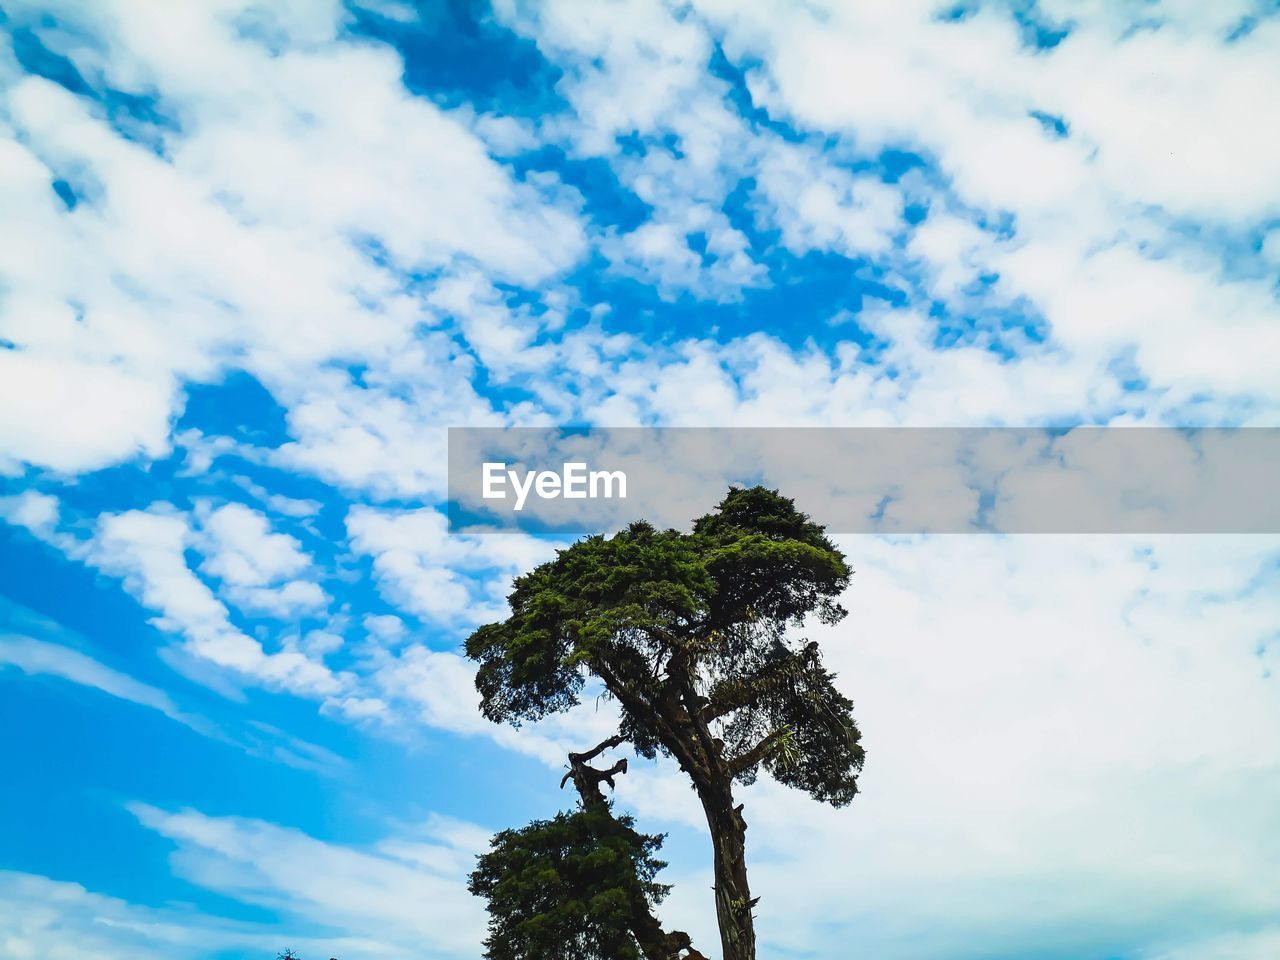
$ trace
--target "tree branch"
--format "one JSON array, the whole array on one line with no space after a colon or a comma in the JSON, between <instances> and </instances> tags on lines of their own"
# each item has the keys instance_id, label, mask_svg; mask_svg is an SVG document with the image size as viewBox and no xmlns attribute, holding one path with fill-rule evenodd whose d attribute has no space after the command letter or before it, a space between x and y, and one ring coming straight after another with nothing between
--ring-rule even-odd
<instances>
[{"instance_id":1,"label":"tree branch","mask_svg":"<svg viewBox=\"0 0 1280 960\"><path fill-rule=\"evenodd\" d=\"M707 771L715 777L723 777L726 773L719 743L712 735L706 722L702 717L687 652L681 651L671 657L669 676L683 708L681 721L694 732L694 745L702 753Z\"/></svg>"},{"instance_id":2,"label":"tree branch","mask_svg":"<svg viewBox=\"0 0 1280 960\"><path fill-rule=\"evenodd\" d=\"M603 681L610 693L637 716L650 715L659 729L660 739L664 747L669 750L685 771L696 781L700 778L707 781L711 774L686 747L657 704L649 704L633 692L603 663L593 663L592 667Z\"/></svg>"},{"instance_id":3,"label":"tree branch","mask_svg":"<svg viewBox=\"0 0 1280 960\"><path fill-rule=\"evenodd\" d=\"M624 742L624 738L619 735L614 735L584 753L568 753L571 763L585 763L590 761L607 750L615 748Z\"/></svg>"},{"instance_id":4,"label":"tree branch","mask_svg":"<svg viewBox=\"0 0 1280 960\"><path fill-rule=\"evenodd\" d=\"M729 762L730 773L735 777L768 757L790 733L790 727L781 727L772 731L752 748L739 757Z\"/></svg>"}]
</instances>

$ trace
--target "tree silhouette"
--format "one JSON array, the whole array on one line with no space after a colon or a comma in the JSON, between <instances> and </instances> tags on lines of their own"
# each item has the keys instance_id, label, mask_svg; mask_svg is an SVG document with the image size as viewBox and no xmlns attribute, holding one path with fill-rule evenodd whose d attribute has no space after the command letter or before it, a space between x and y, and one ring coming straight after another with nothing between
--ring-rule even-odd
<instances>
[{"instance_id":1,"label":"tree silhouette","mask_svg":"<svg viewBox=\"0 0 1280 960\"><path fill-rule=\"evenodd\" d=\"M744 810L734 800L733 784L752 782L762 766L778 781L838 807L853 799L864 757L850 701L836 689L816 644L791 636L809 615L831 624L847 615L837 601L852 573L822 529L776 491L757 487L731 490L714 511L696 520L691 534L635 523L613 537L586 537L514 582L508 619L476 629L466 643L467 654L480 664L476 680L486 718L518 725L574 706L589 674L599 679L621 708L620 735L585 754L571 754L570 774L580 795L580 811L501 834L473 877L473 891L488 897L491 917L490 960L645 956L650 960L699 955L687 943L659 939L641 929L666 888L653 884L658 839L633 832L629 818L615 818L598 787L626 765L600 771L586 762L626 740L641 757L674 757L701 801L712 841L716 911L724 960L755 960L754 905L746 875ZM507 936L512 931L530 929L534 879L538 870L555 874L546 905L562 940ZM579 953L564 953L564 943L578 944ZM579 866L600 864L599 874Z\"/></svg>"}]
</instances>

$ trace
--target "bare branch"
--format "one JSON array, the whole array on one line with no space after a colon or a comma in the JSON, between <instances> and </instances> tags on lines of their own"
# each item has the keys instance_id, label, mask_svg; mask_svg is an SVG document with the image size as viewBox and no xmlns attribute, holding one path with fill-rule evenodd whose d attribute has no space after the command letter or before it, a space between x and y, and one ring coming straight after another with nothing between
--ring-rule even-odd
<instances>
[{"instance_id":1,"label":"bare branch","mask_svg":"<svg viewBox=\"0 0 1280 960\"><path fill-rule=\"evenodd\" d=\"M606 751L614 748L625 742L621 736L614 735L584 753L568 753L569 758L572 763L586 763Z\"/></svg>"},{"instance_id":2,"label":"bare branch","mask_svg":"<svg viewBox=\"0 0 1280 960\"><path fill-rule=\"evenodd\" d=\"M705 956L693 947L689 935L682 931L665 931L644 899L638 896L630 904L632 930L648 960L708 960ZM601 770L590 766L585 762L622 743L622 737L614 736L588 751L581 753L569 752L570 769L561 780L560 788L572 779L580 796L583 807L602 806L607 802L598 786L603 782L614 788L614 777L627 772L628 762L625 756L607 769Z\"/></svg>"}]
</instances>

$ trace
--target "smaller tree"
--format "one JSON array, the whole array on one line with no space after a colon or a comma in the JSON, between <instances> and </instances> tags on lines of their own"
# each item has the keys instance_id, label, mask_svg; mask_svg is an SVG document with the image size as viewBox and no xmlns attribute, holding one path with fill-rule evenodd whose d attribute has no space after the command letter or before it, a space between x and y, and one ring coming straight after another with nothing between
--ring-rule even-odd
<instances>
[{"instance_id":1,"label":"smaller tree","mask_svg":"<svg viewBox=\"0 0 1280 960\"><path fill-rule=\"evenodd\" d=\"M490 931L485 943L487 960L539 960L551 956L569 960L705 960L682 931L665 932L652 911L670 889L654 879L665 864L656 858L664 837L636 832L631 816L616 816L599 786L628 769L624 758L605 771L590 767L589 761L622 741L615 736L585 754L570 753L570 770L560 784L572 781L579 795L578 809L497 834L470 877L469 891L488 900Z\"/></svg>"}]
</instances>

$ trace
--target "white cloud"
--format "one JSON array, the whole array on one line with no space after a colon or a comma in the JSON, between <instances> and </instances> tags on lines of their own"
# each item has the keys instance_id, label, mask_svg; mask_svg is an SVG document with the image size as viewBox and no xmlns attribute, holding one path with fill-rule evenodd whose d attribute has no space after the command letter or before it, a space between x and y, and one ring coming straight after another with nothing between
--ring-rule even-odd
<instances>
[{"instance_id":1,"label":"white cloud","mask_svg":"<svg viewBox=\"0 0 1280 960\"><path fill-rule=\"evenodd\" d=\"M288 426L295 439L272 452L271 462L281 468L312 473L344 489L368 490L381 497L424 499L439 497L446 488L445 461L446 425L491 425L501 422L471 384L476 363L444 334L425 335L373 366L357 385L346 372L322 371L289 395Z\"/></svg>"},{"instance_id":2,"label":"white cloud","mask_svg":"<svg viewBox=\"0 0 1280 960\"><path fill-rule=\"evenodd\" d=\"M977 279L996 242L993 237L970 220L942 210L934 212L912 233L908 246L909 251L929 264L932 270L927 280L931 294L940 300L953 302L963 288Z\"/></svg>"},{"instance_id":3,"label":"white cloud","mask_svg":"<svg viewBox=\"0 0 1280 960\"><path fill-rule=\"evenodd\" d=\"M1280 951L1280 931L1272 927L1246 933L1234 933L1218 936L1214 936L1169 948L1149 951L1143 955L1143 960L1213 960L1268 960Z\"/></svg>"},{"instance_id":4,"label":"white cloud","mask_svg":"<svg viewBox=\"0 0 1280 960\"><path fill-rule=\"evenodd\" d=\"M992 215L1013 214L1012 236L977 236L937 199L909 248L932 262L931 292L952 302L963 283L979 271L1001 276L991 295L998 306L1023 298L1048 321L1050 343L1077 372L1099 386L1106 365L1132 346L1138 368L1154 380L1147 413L1176 410L1194 394L1246 392L1264 401L1271 420L1278 399L1262 357L1271 356L1279 308L1269 283L1238 281L1193 232L1169 229L1177 217L1213 226L1200 236L1265 224L1280 207L1273 170L1280 161L1280 135L1252 118L1254 92L1275 84L1277 23L1269 20L1229 43L1224 26L1242 11L1209 23L1187 5L1142 7L1149 26L1135 30L1126 6L1065 5L1056 14L1072 23L1071 33L1052 50L1028 50L1009 16L988 7L958 20L938 19L934 3L905 3L883 8L837 5L785 13L767 4L743 6L709 1L698 5L724 34L730 57L749 62L753 93L774 115L827 134L839 132L865 152L887 146L920 151L935 161L960 201ZM972 368L962 378L910 399L913 407L936 420L959 398L1020 381L1019 404L996 403L1006 414L1044 407L1036 377L1023 378L1017 361L979 377ZM1031 111L1062 119L1067 135L1044 130ZM885 330L896 340L898 326L890 316Z\"/></svg>"},{"instance_id":5,"label":"white cloud","mask_svg":"<svg viewBox=\"0 0 1280 960\"><path fill-rule=\"evenodd\" d=\"M103 516L86 554L87 561L106 572L123 579L126 587L145 605L161 613L156 625L181 634L190 652L218 666L234 670L264 683L304 695L330 695L340 691L345 681L322 664L293 649L267 653L260 642L232 626L228 610L187 565L184 553L195 541L186 516L159 504L150 509Z\"/></svg>"},{"instance_id":6,"label":"white cloud","mask_svg":"<svg viewBox=\"0 0 1280 960\"><path fill-rule=\"evenodd\" d=\"M85 646L85 639L64 627L20 605L0 598L0 668L12 666L29 677L55 677L156 711L206 737L233 746L250 754L327 776L345 767L345 760L330 750L252 718L243 724L227 718L217 723L181 708L167 690L143 682L96 659L77 647Z\"/></svg>"},{"instance_id":7,"label":"white cloud","mask_svg":"<svg viewBox=\"0 0 1280 960\"><path fill-rule=\"evenodd\" d=\"M558 544L524 535L449 535L446 515L432 508L383 511L357 505L348 512L347 525L353 551L373 556L373 567L384 596L399 606L427 620L448 624L476 625L501 614L512 578L550 555Z\"/></svg>"},{"instance_id":8,"label":"white cloud","mask_svg":"<svg viewBox=\"0 0 1280 960\"><path fill-rule=\"evenodd\" d=\"M399 617L392 615L369 615L364 618L363 624L368 632L382 642L392 644L399 642L405 636L406 630L405 624Z\"/></svg>"},{"instance_id":9,"label":"white cloud","mask_svg":"<svg viewBox=\"0 0 1280 960\"><path fill-rule=\"evenodd\" d=\"M186 725L193 725L193 720L180 712L167 693L111 668L74 648L16 634L0 634L0 666L13 666L29 675L48 675L58 677L158 711Z\"/></svg>"},{"instance_id":10,"label":"white cloud","mask_svg":"<svg viewBox=\"0 0 1280 960\"><path fill-rule=\"evenodd\" d=\"M48 541L54 540L57 535L55 531L60 519L60 503L56 497L33 490L27 490L18 494L0 498L0 518L9 524L23 528L37 538Z\"/></svg>"},{"instance_id":11,"label":"white cloud","mask_svg":"<svg viewBox=\"0 0 1280 960\"><path fill-rule=\"evenodd\" d=\"M420 721L431 727L457 733L487 733L498 736L498 728L488 723L479 713L480 701L474 682L475 668L465 657L456 653L434 651L420 645L413 645L394 657L383 657L374 676L375 681L387 697L414 705Z\"/></svg>"},{"instance_id":12,"label":"white cloud","mask_svg":"<svg viewBox=\"0 0 1280 960\"><path fill-rule=\"evenodd\" d=\"M647 221L633 230L605 232L598 245L615 272L653 285L665 300L685 295L721 302L739 301L745 289L769 285L765 269L752 257L748 239L720 208L758 150L742 119L725 99L729 86L707 70L713 50L712 39L695 19L681 16L659 0L642 0L627 5L554 3L525 6L505 2L494 5L500 20L530 37L566 74L558 86L573 107L574 117L543 122L543 134L581 156L608 158L621 182L654 211ZM624 148L624 140L647 140L639 152Z\"/></svg>"},{"instance_id":13,"label":"white cloud","mask_svg":"<svg viewBox=\"0 0 1280 960\"><path fill-rule=\"evenodd\" d=\"M765 781L744 792L754 892L766 948L826 954L834 943L855 943L870 956L889 958L1025 956L1053 941L1086 956L1146 945L1153 956L1196 956L1199 941L1224 936L1205 956L1263 956L1269 935L1245 936L1270 922L1280 904L1273 849L1257 841L1280 828L1272 798L1280 786L1274 631L1280 615L1274 583L1279 544L1274 538L972 537L890 540L843 538L855 571L845 625L810 629L852 700L868 753L860 797L838 812ZM693 877L681 877L671 910L705 930L706 894ZM669 790L659 783L656 798L637 804L648 813ZM628 789L647 792L649 785L635 776Z\"/></svg>"},{"instance_id":14,"label":"white cloud","mask_svg":"<svg viewBox=\"0 0 1280 960\"><path fill-rule=\"evenodd\" d=\"M78 360L26 356L7 350L0 352L0 401L6 411L3 446L16 459L68 472L101 467L140 453L154 459L168 450L168 416L175 394L175 385L169 377L149 381L110 365ZM39 323L40 315L31 313L31 319ZM56 433L47 429L57 423Z\"/></svg>"},{"instance_id":15,"label":"white cloud","mask_svg":"<svg viewBox=\"0 0 1280 960\"><path fill-rule=\"evenodd\" d=\"M147 96L159 90L158 111L175 114L178 128L145 131L163 142L163 155L118 135L87 101L39 77L18 77L6 61L4 103L12 134L0 150L0 192L13 198L0 270L5 286L0 402L8 413L1 438L8 457L71 473L135 457L164 456L184 381L214 381L231 365L248 368L290 408L305 408L320 369L331 362L377 364L414 352L414 328L424 309L407 287L406 271L432 271L465 260L508 282L535 283L572 265L585 247L577 216L491 159L466 122L407 92L400 81L401 63L390 48L341 40L342 10L336 5L312 5L303 16L240 4L194 5L162 16L129 3L54 6L76 33L35 25L37 33L72 59L90 81ZM49 185L64 176L80 194L75 209L66 210ZM453 359L419 354L430 380ZM239 31L249 14L260 21L255 30ZM303 462L311 435L299 428Z\"/></svg>"},{"instance_id":16,"label":"white cloud","mask_svg":"<svg viewBox=\"0 0 1280 960\"><path fill-rule=\"evenodd\" d=\"M488 376L501 383L516 375L543 372L558 360L554 345L533 343L545 331L558 329L563 323L565 294L557 291L548 292L542 299L543 310L535 315L528 305L511 305L506 295L487 277L476 270L460 270L438 278L424 301L441 319L456 325ZM481 411L473 410L472 417Z\"/></svg>"},{"instance_id":17,"label":"white cloud","mask_svg":"<svg viewBox=\"0 0 1280 960\"><path fill-rule=\"evenodd\" d=\"M240 586L261 586L299 574L310 566L310 559L301 551L299 542L290 535L271 532L268 517L239 503L231 503L212 509L206 502L198 511L202 529L208 538L207 556L202 565L203 571L228 583Z\"/></svg>"},{"instance_id":18,"label":"white cloud","mask_svg":"<svg viewBox=\"0 0 1280 960\"><path fill-rule=\"evenodd\" d=\"M297 539L287 534L272 532L269 519L263 514L235 502L214 508L206 502L198 505L197 514L201 529L195 543L206 556L200 568L203 573L220 580L226 596L242 610L283 618L321 610L327 605L328 596L317 583L295 577L309 571L312 565Z\"/></svg>"},{"instance_id":19,"label":"white cloud","mask_svg":"<svg viewBox=\"0 0 1280 960\"><path fill-rule=\"evenodd\" d=\"M1124 17L1080 6L1072 33L1052 51L1028 51L1011 19L994 9L943 23L928 3L780 17L772 7L705 3L688 16L651 2L590 14L556 4L498 12L566 71L561 87L576 116L544 118L539 135L603 158L654 213L637 228L596 238L617 268L654 284L662 295L732 300L769 279L723 209L730 192L749 179L755 216L797 254L816 249L881 259L909 274L922 264L924 288L962 313L976 306L962 291L979 274L1000 277L985 294L987 311L1018 305L1045 320L1049 342L1010 361L932 344L910 310L885 310L876 322L894 353L896 383L867 381L855 362L834 374L819 416L874 420L891 401L897 420L968 422L1010 417L1176 417L1195 402L1198 416L1272 417L1277 400L1267 366L1278 307L1266 282L1234 279L1193 231L1170 232L1170 217L1233 218L1231 229L1262 224L1276 203L1264 174L1276 152L1274 132L1211 105L1237 101L1247 79L1266 81L1269 23L1228 44L1192 11L1162 7L1162 27L1130 32ZM336 6L271 23L283 56L227 29L232 11L183 13L205 38L196 56L175 56L168 21L123 5L75 14L112 54L50 34L88 75L141 90L153 85L185 124L166 133L166 158L121 139L80 100L36 78L14 83L9 95L25 146L7 145L27 220L11 271L12 382L69 383L83 395L73 416L50 428L38 410L13 418L15 455L70 471L164 451L181 381L216 378L229 363L246 365L286 407L293 440L273 460L379 496L435 497L443 486L438 425L498 420L472 384L475 355L494 379L543 366L530 416L577 417L600 410L577 395L583 353L596 353L603 383L622 382L602 412L629 422L664 408L628 397L666 392L684 364L633 341L643 360L620 371L594 330L532 345L559 319L505 303L493 280L536 282L575 262L585 242L563 191L513 181L469 132L474 116L452 116L402 90L390 51L338 41ZM707 71L716 39L746 71L756 105L813 133L797 145L737 114L729 83ZM924 151L942 176L889 185L851 166L885 144ZM71 212L38 183L77 169L99 185ZM1227 125L1252 147L1228 158L1210 147L1237 135L1174 138L1172 115L1188 130ZM1152 381L1147 392L1126 398L1111 364L1127 359ZM114 262L80 270L40 252L106 249ZM420 296L407 290L402 267L429 264L447 276ZM763 410L816 404L815 392L776 389ZM1129 174L1193 143L1188 169L1162 162L1160 178ZM1158 136L1137 139L1113 117L1152 116ZM906 193L930 208L918 230L899 218ZM1197 98L1172 95L1188 77L1212 77ZM1014 216L1008 235L986 229L981 214ZM374 238L391 260L382 265L350 237ZM1063 117L1066 137L1045 129L1030 110ZM1133 301L1132 289L1168 291L1165 301ZM421 198L434 215L414 217L403 197ZM335 360L365 368L358 378L323 365ZM425 313L451 332L414 329ZM1188 179L1213 193L1189 200ZM1233 405L1243 391L1256 406Z\"/></svg>"},{"instance_id":20,"label":"white cloud","mask_svg":"<svg viewBox=\"0 0 1280 960\"><path fill-rule=\"evenodd\" d=\"M309 605L307 595L292 603L291 588L315 586L303 580L281 580L312 566L294 537L272 532L264 516L241 505L198 505L199 530L190 517L165 504L99 517L93 537L81 543L52 525L57 504L21 502L12 511L20 517L34 512L38 531L70 555L121 579L143 605L159 613L154 624L183 638L180 649L164 653L170 664L200 682L222 690L230 679L321 701L322 709L355 723L374 722L383 729L422 726L456 734L481 735L557 767L584 734L602 740L616 723L612 712L585 707L520 731L489 723L480 715L472 663L458 652L434 650L420 642L406 642L410 632L400 617L369 614L363 624L375 642L354 645L350 667L337 672L324 659L346 646L342 625L280 637L274 653L232 623L230 611L186 561L188 549L207 553L200 570L217 574L236 588L229 593L243 608L283 616ZM373 556L375 573L387 598L456 639L456 630L501 616L510 579L549 556L557 542L513 535L449 537L444 516L436 510L387 511L355 506L347 517L353 550ZM51 672L122 695L129 680L64 647L9 645L0 654L28 672ZM265 738L249 736L244 748L305 769L331 770L342 764L336 756L276 730ZM210 666L222 668L226 675L208 672Z\"/></svg>"},{"instance_id":21,"label":"white cloud","mask_svg":"<svg viewBox=\"0 0 1280 960\"><path fill-rule=\"evenodd\" d=\"M129 808L142 824L178 845L171 863L182 878L235 899L281 912L313 931L313 938L330 931L352 942L363 941L362 951L398 957L419 955L424 948L441 957L472 957L484 931L483 909L466 891L466 880L479 828L459 829L455 822L435 822L438 838L398 838L386 841L374 852L322 842L298 831L257 820L209 816L193 810L172 812L136 803Z\"/></svg>"},{"instance_id":22,"label":"white cloud","mask_svg":"<svg viewBox=\"0 0 1280 960\"><path fill-rule=\"evenodd\" d=\"M689 245L695 219L718 216L731 190L750 181L758 224L796 253L818 250L875 258L900 291L917 281L966 323L977 313L980 347L993 343L1004 310L1026 315L1048 334L1043 346L1013 331L998 334L1012 359L932 343L937 321L916 324L926 305L879 312L877 333L893 346L898 416L924 422L1134 417L1172 420L1252 417L1252 423L1273 423L1279 401L1267 363L1280 310L1262 258L1245 267L1218 246L1225 235L1264 229L1280 205L1270 173L1280 155L1276 130L1251 120L1251 90L1264 89L1273 74L1276 24L1268 19L1231 41L1226 34L1245 12L1206 17L1184 5L1143 6L1143 25L1131 11L1075 4L1054 14L1073 28L1053 50L1033 50L1008 12L986 7L957 19L940 17L937 4L917 1L880 8L817 4L798 10L705 0L691 13L651 2L606 6L585 18L574 4L500 5L499 14L567 72L561 86L577 115L545 130L587 154L607 157L621 181L654 209L647 221L623 236L606 236L602 247L617 267L654 285L664 297L683 293L729 301L763 280L751 264L720 278ZM756 106L808 136L796 145L736 114L728 84L707 69L714 40L744 73ZM873 163L884 147L919 152L930 165L893 185L880 182ZM883 407L853 383L857 368L838 373L836 390L856 399L855 418L874 416ZM680 363L652 355L653 367L635 387L659 392ZM609 398L605 412L628 423L641 412L624 399ZM906 199L928 209L918 229L900 217ZM1148 386L1125 395L1135 381L1116 365L1149 378ZM977 294L967 288L981 275L991 284ZM773 398L785 406L797 399L778 389Z\"/></svg>"},{"instance_id":23,"label":"white cloud","mask_svg":"<svg viewBox=\"0 0 1280 960\"><path fill-rule=\"evenodd\" d=\"M94 892L80 885L27 873L0 871L0 951L13 960L70 960L88 955L103 960L160 960L172 957L272 956L290 946L304 957L361 956L409 960L420 955L423 943L431 944L434 957L472 958L483 927L462 880L477 828L454 821L433 820L424 834L386 840L384 853L369 853L319 842L294 831L251 820L209 818L195 812L171 813L139 804L131 808L144 824L179 845L174 864L194 882L250 903L268 903L286 916L276 922L238 922L200 914L184 906L150 907ZM268 859L254 863L254 844Z\"/></svg>"},{"instance_id":24,"label":"white cloud","mask_svg":"<svg viewBox=\"0 0 1280 960\"><path fill-rule=\"evenodd\" d=\"M92 892L77 884L19 872L3 871L0 877L0 947L6 956L19 960L72 960L88 955L105 960L162 960L179 951L188 956L208 956L221 949L251 950L269 956L281 948L277 938L265 931L210 920L181 911L148 908Z\"/></svg>"},{"instance_id":25,"label":"white cloud","mask_svg":"<svg viewBox=\"0 0 1280 960\"><path fill-rule=\"evenodd\" d=\"M315 500L294 498L272 493L263 487L242 476L233 476L232 481L254 497L264 503L270 512L284 516L301 519L315 516L322 508L322 504Z\"/></svg>"},{"instance_id":26,"label":"white cloud","mask_svg":"<svg viewBox=\"0 0 1280 960\"><path fill-rule=\"evenodd\" d=\"M1042 90L1051 111L1068 117L1075 133L1095 147L1099 178L1125 196L1200 220L1251 223L1280 210L1280 187L1269 173L1280 160L1280 139L1273 128L1256 122L1256 95L1280 80L1274 52L1280 40L1280 24L1265 18L1252 30L1228 43L1226 33L1253 12L1247 4L1222 4L1223 21L1206 25L1192 5L1163 4L1164 24L1158 29L1130 30L1128 24L1090 18L1047 59Z\"/></svg>"},{"instance_id":27,"label":"white cloud","mask_svg":"<svg viewBox=\"0 0 1280 960\"><path fill-rule=\"evenodd\" d=\"M764 218L766 226L775 223L782 228L782 242L792 251L802 254L813 250L836 251L852 259L886 253L896 233L902 230L903 197L900 191L867 174L858 175L829 163L817 150L776 140L768 144L757 175L761 192L772 207Z\"/></svg>"}]
</instances>

